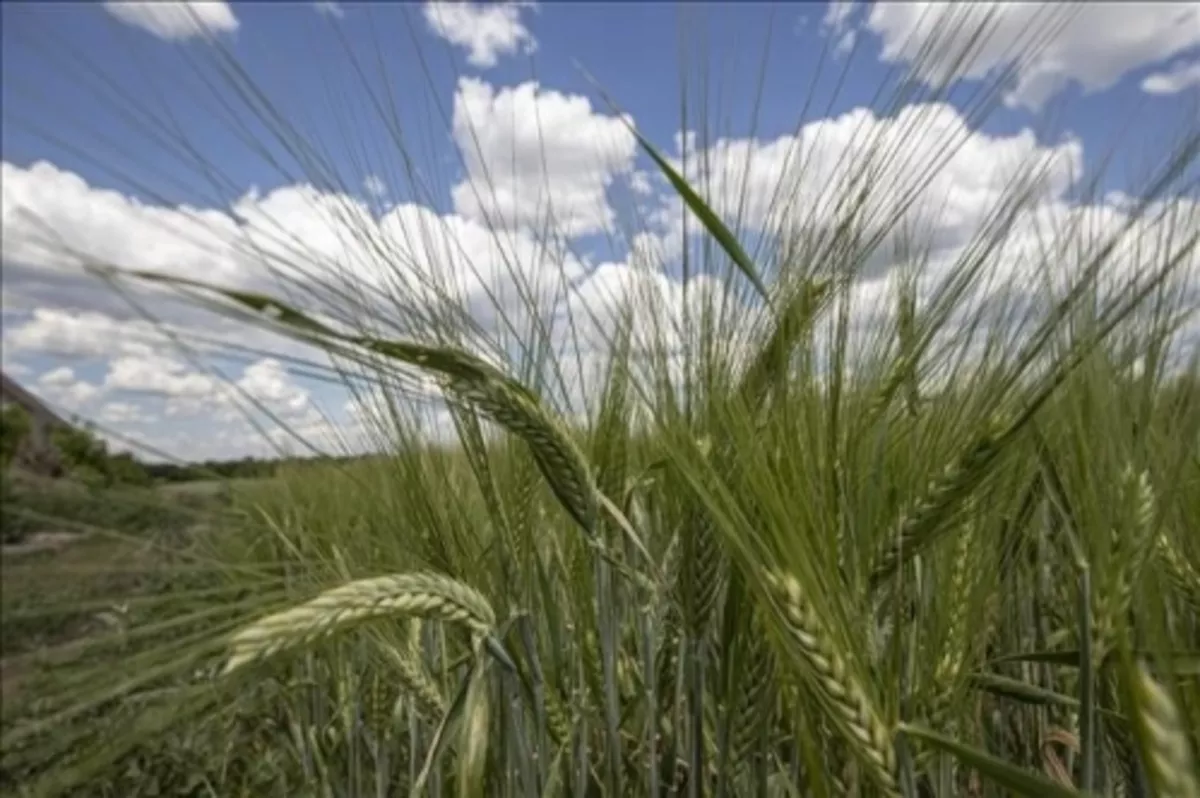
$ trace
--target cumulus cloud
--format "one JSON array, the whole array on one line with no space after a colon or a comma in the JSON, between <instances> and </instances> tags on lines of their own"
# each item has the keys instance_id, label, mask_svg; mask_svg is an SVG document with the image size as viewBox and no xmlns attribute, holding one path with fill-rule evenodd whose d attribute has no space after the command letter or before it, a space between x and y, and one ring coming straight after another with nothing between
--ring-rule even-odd
<instances>
[{"instance_id":1,"label":"cumulus cloud","mask_svg":"<svg viewBox=\"0 0 1200 798\"><path fill-rule=\"evenodd\" d=\"M1165 71L1153 73L1144 78L1141 84L1142 91L1150 94L1161 95L1175 94L1192 87L1200 85L1200 60L1189 63L1182 61Z\"/></svg>"},{"instance_id":2,"label":"cumulus cloud","mask_svg":"<svg viewBox=\"0 0 1200 798\"><path fill-rule=\"evenodd\" d=\"M441 296L468 305L485 303L488 293L504 295L515 274L535 286L552 277L579 272L579 262L543 247L527 230L498 238L484 221L454 214L440 215L424 206L409 203L395 206L377 218L359 198L321 191L304 184L280 187L264 195L251 190L227 209L152 206L113 191L92 187L78 176L42 161L25 168L3 163L3 233L0 248L5 263L23 267L49 275L77 270L84 263L98 263L204 281L228 287L272 291L279 277L310 286L350 280L379 292L386 290L397 300L423 301Z\"/></svg>"},{"instance_id":3,"label":"cumulus cloud","mask_svg":"<svg viewBox=\"0 0 1200 798\"><path fill-rule=\"evenodd\" d=\"M113 401L106 403L102 406L98 415L98 420L106 424L114 425L143 424L150 423L158 419L143 412L136 403L124 401Z\"/></svg>"},{"instance_id":4,"label":"cumulus cloud","mask_svg":"<svg viewBox=\"0 0 1200 798\"><path fill-rule=\"evenodd\" d=\"M523 226L537 228L552 218L554 229L573 236L597 232L611 225L615 216L605 194L617 175L631 172L636 154L636 140L622 119L594 111L588 98L544 89L535 81L500 90L481 80L465 77L459 79L454 101L453 136L466 162L467 178L452 189L455 208L463 216L482 223L513 228Z\"/></svg>"},{"instance_id":5,"label":"cumulus cloud","mask_svg":"<svg viewBox=\"0 0 1200 798\"><path fill-rule=\"evenodd\" d=\"M324 420L309 391L277 361L265 357L221 378L203 372L182 361L157 351L137 357L121 356L112 359L98 393L106 397L120 397L106 402L95 415L99 420L117 427L137 423L139 439L155 448L192 459L272 454L271 448L280 442L266 437L250 422L257 417L270 432L302 431L313 433L302 437L320 446L315 434ZM206 429L193 431L198 423Z\"/></svg>"},{"instance_id":6,"label":"cumulus cloud","mask_svg":"<svg viewBox=\"0 0 1200 798\"><path fill-rule=\"evenodd\" d=\"M423 9L425 20L433 33L448 42L467 51L467 62L478 68L489 68L495 66L500 56L511 55L518 52L531 53L537 48L536 40L522 21L522 10L535 7L534 3L520 2L484 3L462 2L426 2Z\"/></svg>"},{"instance_id":7,"label":"cumulus cloud","mask_svg":"<svg viewBox=\"0 0 1200 798\"><path fill-rule=\"evenodd\" d=\"M46 387L60 387L71 384L75 381L74 371L71 368L65 367L59 367L45 373L38 378L39 385Z\"/></svg>"},{"instance_id":8,"label":"cumulus cloud","mask_svg":"<svg viewBox=\"0 0 1200 798\"><path fill-rule=\"evenodd\" d=\"M1125 73L1172 57L1200 44L1200 4L1163 2L1090 4L1083 8L1036 3L985 2L965 4L875 2L866 18L865 28L882 38L882 59L889 63L907 63L925 80L938 83L947 79L957 57L968 51L973 57L956 69L956 76L979 79L999 68L1015 65L1015 84L1006 96L1007 105L1036 110L1074 82L1086 92L1098 92L1115 84ZM985 23L990 34L976 41L977 33ZM933 55L927 51L930 41L939 42Z\"/></svg>"},{"instance_id":9,"label":"cumulus cloud","mask_svg":"<svg viewBox=\"0 0 1200 798\"><path fill-rule=\"evenodd\" d=\"M467 177L452 189L456 213L441 214L413 202L391 206L381 213L359 197L319 191L309 184L282 185L264 193L252 188L225 208L159 205L89 183L78 175L43 160L24 166L3 162L0 255L5 262L4 307L17 303L16 309L67 303L77 311L96 299L95 283L80 281L80 266L96 263L205 281L237 289L274 290L279 277L308 285L337 284L351 280L379 294L402 292L416 304L441 296L477 309L513 292L514 283L548 286L575 280L585 267L578 259L539 240L532 231L549 223L554 232L581 235L610 228L615 217L606 193L617 177L629 179L634 193L647 197L657 189L646 174L631 171L637 146L621 119L595 112L586 97L543 90L535 82L499 90L479 80L463 78L456 93L453 134L467 166ZM365 190L376 195L388 188L374 175L364 182ZM71 320L56 318L67 326L53 335L70 334ZM43 336L50 319L40 319Z\"/></svg>"},{"instance_id":10,"label":"cumulus cloud","mask_svg":"<svg viewBox=\"0 0 1200 798\"><path fill-rule=\"evenodd\" d=\"M101 392L99 387L76 376L74 370L69 367L61 366L44 373L36 379L36 389L50 404L59 406L74 413L80 412Z\"/></svg>"},{"instance_id":11,"label":"cumulus cloud","mask_svg":"<svg viewBox=\"0 0 1200 798\"><path fill-rule=\"evenodd\" d=\"M33 309L28 319L19 324L6 326L3 337L4 347L14 352L29 352L87 359L126 354L142 354L154 346L167 344L162 335L151 323L134 320L119 320L98 312L73 312L57 308L44 307Z\"/></svg>"},{"instance_id":12,"label":"cumulus cloud","mask_svg":"<svg viewBox=\"0 0 1200 798\"><path fill-rule=\"evenodd\" d=\"M892 117L879 116L864 108L809 123L794 134L771 139L719 139L704 153L697 152L694 137L677 137L677 145L688 145L687 175L720 214L747 230L786 231L788 227L822 228L831 225L841 211L833 201L853 194L855 183L869 174L871 188L862 214L873 225L883 225L917 188L920 193L901 218L904 226L922 231L938 249L962 244L1010 192L1016 177L1037 175L1036 185L1030 187L1032 200L1062 197L1082 171L1082 144L1070 137L1055 145L1042 145L1030 129L1007 135L994 135L970 129L962 115L950 104L911 104ZM678 232L682 212L673 202L659 216L660 223Z\"/></svg>"},{"instance_id":13,"label":"cumulus cloud","mask_svg":"<svg viewBox=\"0 0 1200 798\"><path fill-rule=\"evenodd\" d=\"M191 369L184 363L164 354L147 352L136 356L123 355L112 360L104 383L106 389L151 394L169 398L208 399L219 395L221 387L216 379Z\"/></svg>"},{"instance_id":14,"label":"cumulus cloud","mask_svg":"<svg viewBox=\"0 0 1200 798\"><path fill-rule=\"evenodd\" d=\"M46 268L75 270L88 261L186 276L205 274L216 283L247 285L249 266L238 250L236 219L219 211L197 209L184 206L172 208L149 205L115 191L92 187L78 175L41 160L25 168L6 162L0 168L3 240L0 249L5 262Z\"/></svg>"},{"instance_id":15,"label":"cumulus cloud","mask_svg":"<svg viewBox=\"0 0 1200 798\"><path fill-rule=\"evenodd\" d=\"M236 31L240 25L229 4L223 0L158 0L151 2L116 0L106 0L102 5L109 14L125 24L143 29L164 40L184 40L195 37L203 37Z\"/></svg>"},{"instance_id":16,"label":"cumulus cloud","mask_svg":"<svg viewBox=\"0 0 1200 798\"><path fill-rule=\"evenodd\" d=\"M279 361L268 358L256 362L246 367L237 383L239 388L256 400L270 406L284 410L291 414L306 411L309 403L309 392L297 384Z\"/></svg>"}]
</instances>

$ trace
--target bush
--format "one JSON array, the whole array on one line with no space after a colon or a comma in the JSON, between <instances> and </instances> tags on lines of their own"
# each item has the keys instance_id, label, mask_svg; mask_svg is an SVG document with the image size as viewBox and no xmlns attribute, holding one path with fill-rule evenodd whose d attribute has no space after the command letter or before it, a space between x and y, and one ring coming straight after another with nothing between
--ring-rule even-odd
<instances>
[{"instance_id":1,"label":"bush","mask_svg":"<svg viewBox=\"0 0 1200 798\"><path fill-rule=\"evenodd\" d=\"M141 535L152 533L179 531L197 522L198 506L185 502L171 501L152 490L123 487L105 487L102 480L95 484L55 480L36 480L12 475L4 478L3 511L0 515L0 535L5 543L19 542L38 532L84 532L91 529Z\"/></svg>"},{"instance_id":2,"label":"bush","mask_svg":"<svg viewBox=\"0 0 1200 798\"><path fill-rule=\"evenodd\" d=\"M29 421L27 413L18 405L13 404L0 408L0 468L7 470L10 466L19 449L21 443L29 432Z\"/></svg>"}]
</instances>

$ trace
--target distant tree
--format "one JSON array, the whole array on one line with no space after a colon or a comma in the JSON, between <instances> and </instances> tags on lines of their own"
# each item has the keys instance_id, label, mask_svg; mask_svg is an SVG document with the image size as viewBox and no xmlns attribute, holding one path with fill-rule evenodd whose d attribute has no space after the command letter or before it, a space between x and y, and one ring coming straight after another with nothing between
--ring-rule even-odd
<instances>
[{"instance_id":1,"label":"distant tree","mask_svg":"<svg viewBox=\"0 0 1200 798\"><path fill-rule=\"evenodd\" d=\"M67 470L72 476L90 485L101 487L116 485L128 485L145 486L151 483L151 477L144 467L130 453L110 454L105 443L86 427L58 429L54 434L54 443L60 452Z\"/></svg>"},{"instance_id":2,"label":"distant tree","mask_svg":"<svg viewBox=\"0 0 1200 798\"><path fill-rule=\"evenodd\" d=\"M30 423L28 415L24 409L17 405L13 404L4 407L0 414L0 468L7 469L12 462L30 429Z\"/></svg>"},{"instance_id":3,"label":"distant tree","mask_svg":"<svg viewBox=\"0 0 1200 798\"><path fill-rule=\"evenodd\" d=\"M66 468L72 472L88 470L101 474L106 473L108 456L106 444L84 427L77 428L59 428L54 431L52 439L62 456Z\"/></svg>"},{"instance_id":4,"label":"distant tree","mask_svg":"<svg viewBox=\"0 0 1200 798\"><path fill-rule=\"evenodd\" d=\"M107 475L111 483L118 484L144 487L150 485L152 481L150 475L142 465L136 461L131 453L122 453L109 457L107 464Z\"/></svg>"}]
</instances>

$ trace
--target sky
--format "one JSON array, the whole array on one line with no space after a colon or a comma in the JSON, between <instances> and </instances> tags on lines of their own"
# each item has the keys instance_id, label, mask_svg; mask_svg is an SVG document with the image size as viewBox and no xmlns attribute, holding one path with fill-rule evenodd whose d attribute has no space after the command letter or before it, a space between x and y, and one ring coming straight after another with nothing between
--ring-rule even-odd
<instances>
[{"instance_id":1,"label":"sky","mask_svg":"<svg viewBox=\"0 0 1200 798\"><path fill-rule=\"evenodd\" d=\"M692 178L700 162L712 164L704 188L713 205L751 239L781 224L772 196L793 174L797 204L821 219L823 204L872 141L903 155L880 198L881 209L944 153L929 203L911 212L933 235L938 263L953 264L1024 163L1046 163L1037 213L1087 212L1113 226L1153 162L1196 117L1200 95L1200 3L1088 3L1072 15L1033 3L705 3L685 7L663 3L145 3L2 4L3 369L65 413L95 420L118 448L136 440L152 458L204 459L262 455L291 442L283 427L328 450L364 420L342 386L309 377L288 358L305 356L297 344L154 293L134 295L139 307L78 271L83 260L254 289L267 288L266 260L357 286L385 289L398 267L448 282L486 328L491 295L513 293L507 262L563 308L603 306L606 298L649 280L665 315L680 313L681 210L632 135L628 122ZM989 12L991 33L969 62L952 71L947 63ZM221 355L201 361L164 346L170 338L221 343ZM1008 75L988 114L977 112L980 92L1001 74ZM866 325L883 290L879 280L861 285ZM247 421L246 398L271 414L265 432ZM141 316L142 311L168 323L167 334ZM1195 196L1172 199L1192 214ZM661 264L654 275L636 265L649 259ZM947 25L951 13L968 14L963 24Z\"/></svg>"}]
</instances>

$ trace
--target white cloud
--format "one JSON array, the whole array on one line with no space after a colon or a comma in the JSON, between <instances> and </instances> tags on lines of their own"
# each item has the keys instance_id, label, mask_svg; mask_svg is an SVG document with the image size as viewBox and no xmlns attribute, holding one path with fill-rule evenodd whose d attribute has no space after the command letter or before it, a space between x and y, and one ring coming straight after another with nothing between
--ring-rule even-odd
<instances>
[{"instance_id":1,"label":"white cloud","mask_svg":"<svg viewBox=\"0 0 1200 798\"><path fill-rule=\"evenodd\" d=\"M364 179L363 186L364 190L371 196L377 198L382 197L388 193L388 188L383 179L376 175L369 175Z\"/></svg>"},{"instance_id":2,"label":"white cloud","mask_svg":"<svg viewBox=\"0 0 1200 798\"><path fill-rule=\"evenodd\" d=\"M760 232L770 241L776 231L822 232L830 230L838 211L831 200L849 197L853 177L869 176L869 190L860 220L864 237L886 226L891 229L867 257L856 288L852 324L865 344L888 318L896 266L922 258L921 249L931 247L919 295L926 297L949 276L960 273L970 253L979 252L987 259L983 271L993 282L978 286L971 301L998 300L1000 288L1012 291L1010 298L1025 307L1047 302L1046 285L1060 292L1086 262L1084 248L1119 232L1129 219L1130 198L1115 194L1080 205L1072 196L1084 176L1082 145L1071 137L1056 144L1039 142L1031 129L997 136L969 128L959 112L947 104L912 105L889 119L861 109L804 126L797 135L768 140L729 139L716 141L707 153L697 153L691 134L678 136L676 145L689 141L688 176L724 220L739 223L741 237L751 250ZM1100 284L1106 290L1121 290L1123 282L1159 269L1200 224L1200 205L1184 198L1166 202L1125 234L1103 270ZM679 202L670 201L654 217L655 233L635 238L635 249L667 245L681 238ZM1030 185L1012 228L999 239L989 229L1021 184ZM1200 251L1179 270L1179 280L1200 296ZM1047 246L1071 229L1077 231L1066 253L1047 253ZM895 212L906 193L919 188L916 200L896 222ZM648 305L665 309L672 307L665 296ZM743 332L733 331L721 339L743 341ZM693 243L701 235L699 223L692 223ZM908 256L902 250L907 238L912 243ZM699 173L701 163L710 166L706 176ZM663 319L676 317L664 309Z\"/></svg>"},{"instance_id":3,"label":"white cloud","mask_svg":"<svg viewBox=\"0 0 1200 798\"><path fill-rule=\"evenodd\" d=\"M467 165L467 179L453 188L454 208L466 218L507 227L525 226L537 229L552 217L553 229L573 236L597 232L610 226L615 218L605 193L617 175L631 171L636 153L636 140L621 118L596 113L587 97L542 89L537 82L527 82L515 87L498 89L478 79L464 77L459 80L454 102L453 134Z\"/></svg>"},{"instance_id":4,"label":"white cloud","mask_svg":"<svg viewBox=\"0 0 1200 798\"><path fill-rule=\"evenodd\" d=\"M340 19L345 17L345 12L340 3L329 0L319 0L313 3L313 7L316 12L320 14Z\"/></svg>"},{"instance_id":5,"label":"white cloud","mask_svg":"<svg viewBox=\"0 0 1200 798\"><path fill-rule=\"evenodd\" d=\"M641 196L649 196L655 191L649 173L639 170L634 172L630 176L630 188L637 194Z\"/></svg>"},{"instance_id":6,"label":"white cloud","mask_svg":"<svg viewBox=\"0 0 1200 798\"><path fill-rule=\"evenodd\" d=\"M519 2L485 3L459 2L426 2L423 9L426 22L435 34L450 43L467 51L467 62L478 68L494 67L500 56L515 54L519 51L529 54L536 49L536 41L521 19L522 9L535 7L533 3Z\"/></svg>"},{"instance_id":7,"label":"white cloud","mask_svg":"<svg viewBox=\"0 0 1200 798\"><path fill-rule=\"evenodd\" d=\"M38 390L50 404L59 406L71 412L79 412L94 398L101 393L100 387L77 377L71 368L63 366L55 368L38 376L36 383Z\"/></svg>"},{"instance_id":8,"label":"white cloud","mask_svg":"<svg viewBox=\"0 0 1200 798\"><path fill-rule=\"evenodd\" d=\"M23 168L4 162L0 189L3 193L0 253L6 263L69 273L90 260L239 288L276 291L277 281L271 272L308 285L350 280L381 291L385 286L395 300L425 301L434 295L432 286L467 304L483 302L488 289L504 294L514 267L529 281L581 268L520 230L500 240L483 221L452 214L443 216L413 203L395 206L376 219L361 200L348 195L326 194L306 185L282 186L262 196L254 189L237 200L230 209L151 206L111 190L92 187L76 175L42 161ZM18 346L96 348L94 331L86 325L104 324L94 318L38 318L42 323L17 335ZM560 154L551 173L571 176ZM585 190L594 190L603 200L602 178L595 189L585 188L594 173L584 171Z\"/></svg>"},{"instance_id":9,"label":"white cloud","mask_svg":"<svg viewBox=\"0 0 1200 798\"><path fill-rule=\"evenodd\" d=\"M1153 73L1145 78L1141 84L1142 91L1150 94L1165 95L1178 93L1191 87L1200 85L1200 60L1189 63L1185 62L1179 62L1166 71Z\"/></svg>"},{"instance_id":10,"label":"white cloud","mask_svg":"<svg viewBox=\"0 0 1200 798\"><path fill-rule=\"evenodd\" d=\"M834 36L837 40L834 49L835 54L843 55L849 52L853 48L857 38L856 31L850 27L850 18L857 9L857 3L853 0L830 0L821 23L822 34Z\"/></svg>"},{"instance_id":11,"label":"white cloud","mask_svg":"<svg viewBox=\"0 0 1200 798\"><path fill-rule=\"evenodd\" d=\"M60 403L69 409L77 409L81 408L101 393L101 387L81 380L64 388L57 398Z\"/></svg>"},{"instance_id":12,"label":"white cloud","mask_svg":"<svg viewBox=\"0 0 1200 798\"><path fill-rule=\"evenodd\" d=\"M136 356L123 355L114 359L110 362L104 385L106 389L150 394L170 398L179 398L196 400L211 399L220 395L222 388L218 381L207 375L193 370L178 360L160 353L147 353Z\"/></svg>"},{"instance_id":13,"label":"white cloud","mask_svg":"<svg viewBox=\"0 0 1200 798\"><path fill-rule=\"evenodd\" d=\"M5 328L3 338L4 346L13 350L82 358L95 358L124 354L145 354L154 346L163 346L166 342L162 335L148 322L133 320L121 321L97 312L78 313L54 308L36 308L27 322Z\"/></svg>"},{"instance_id":14,"label":"white cloud","mask_svg":"<svg viewBox=\"0 0 1200 798\"><path fill-rule=\"evenodd\" d=\"M875 2L867 18L865 27L882 38L882 60L910 64L923 79L937 83L946 79L955 59L971 47L972 58L955 72L959 77L982 78L996 68L1007 66L1021 53L1021 60L1016 67L1016 83L1005 99L1010 106L1037 110L1074 81L1086 92L1104 91L1131 70L1168 59L1200 43L1200 4L1163 2L1127 3L1097 3L1077 6L1030 3L984 2L965 4ZM921 52L936 40L935 55ZM979 31L986 23L989 34L976 40Z\"/></svg>"},{"instance_id":15,"label":"white cloud","mask_svg":"<svg viewBox=\"0 0 1200 798\"><path fill-rule=\"evenodd\" d=\"M213 281L229 285L249 285L251 266L238 250L238 225L227 213L185 207L170 208L147 205L115 191L93 188L77 175L40 160L25 169L5 161L0 169L3 238L0 248L4 261L54 269L76 269L87 260L184 276L204 274Z\"/></svg>"},{"instance_id":16,"label":"white cloud","mask_svg":"<svg viewBox=\"0 0 1200 798\"><path fill-rule=\"evenodd\" d=\"M56 368L41 375L38 379L38 384L44 387L63 387L72 384L76 379L74 372L71 368L65 366Z\"/></svg>"},{"instance_id":17,"label":"white cloud","mask_svg":"<svg viewBox=\"0 0 1200 798\"><path fill-rule=\"evenodd\" d=\"M303 411L308 407L309 393L295 383L279 361L272 359L264 359L247 366L237 384L244 391L253 398L270 406L283 409L291 413Z\"/></svg>"},{"instance_id":18,"label":"white cloud","mask_svg":"<svg viewBox=\"0 0 1200 798\"><path fill-rule=\"evenodd\" d=\"M881 117L864 108L807 124L795 135L785 135L772 140L722 139L713 143L706 154L692 150L687 163L688 176L720 215L746 229L775 231L797 225L822 227L831 223L839 211L833 202L853 190L853 182L871 174L864 215L874 225L882 224L909 193L920 188L918 200L906 210L904 221L933 236L936 246L945 247L963 243L1012 188L1013 181L1036 165L1044 167L1038 197L1061 197L1082 170L1083 149L1077 140L1067 139L1055 146L1042 146L1031 129L1005 136L970 130L961 114L949 104L910 105L892 117ZM677 233L681 210L673 202L659 214L658 221ZM698 169L707 164L707 175L701 176ZM901 153L903 157L875 157Z\"/></svg>"},{"instance_id":19,"label":"white cloud","mask_svg":"<svg viewBox=\"0 0 1200 798\"><path fill-rule=\"evenodd\" d=\"M629 313L635 351L648 352L664 349L674 351L682 342L685 294L682 283L647 266L619 263L606 263L599 266L588 275L571 294L568 308L582 348L589 354L599 354L609 349L609 342L616 329L621 313ZM721 294L720 280L699 274L690 281L687 300L693 318L698 318L704 305Z\"/></svg>"},{"instance_id":20,"label":"white cloud","mask_svg":"<svg viewBox=\"0 0 1200 798\"><path fill-rule=\"evenodd\" d=\"M844 31L855 8L856 4L853 0L830 0L821 24L823 28L838 34Z\"/></svg>"},{"instance_id":21,"label":"white cloud","mask_svg":"<svg viewBox=\"0 0 1200 798\"><path fill-rule=\"evenodd\" d=\"M236 31L240 25L229 4L223 0L155 0L151 2L115 0L106 0L102 6L108 13L125 24L143 29L164 40L182 40Z\"/></svg>"},{"instance_id":22,"label":"white cloud","mask_svg":"<svg viewBox=\"0 0 1200 798\"><path fill-rule=\"evenodd\" d=\"M241 393L281 416L292 419L307 418L311 408L309 391L299 385L279 361L272 358L263 358L244 366L240 376L219 377L204 372L161 351L134 356L126 355L114 357L109 363L103 387L106 392L123 392L164 399L167 416L216 416L227 422L241 418L248 407Z\"/></svg>"},{"instance_id":23,"label":"white cloud","mask_svg":"<svg viewBox=\"0 0 1200 798\"><path fill-rule=\"evenodd\" d=\"M145 424L158 419L145 413L137 404L121 401L112 401L106 403L102 406L98 415L98 421L110 425Z\"/></svg>"}]
</instances>

